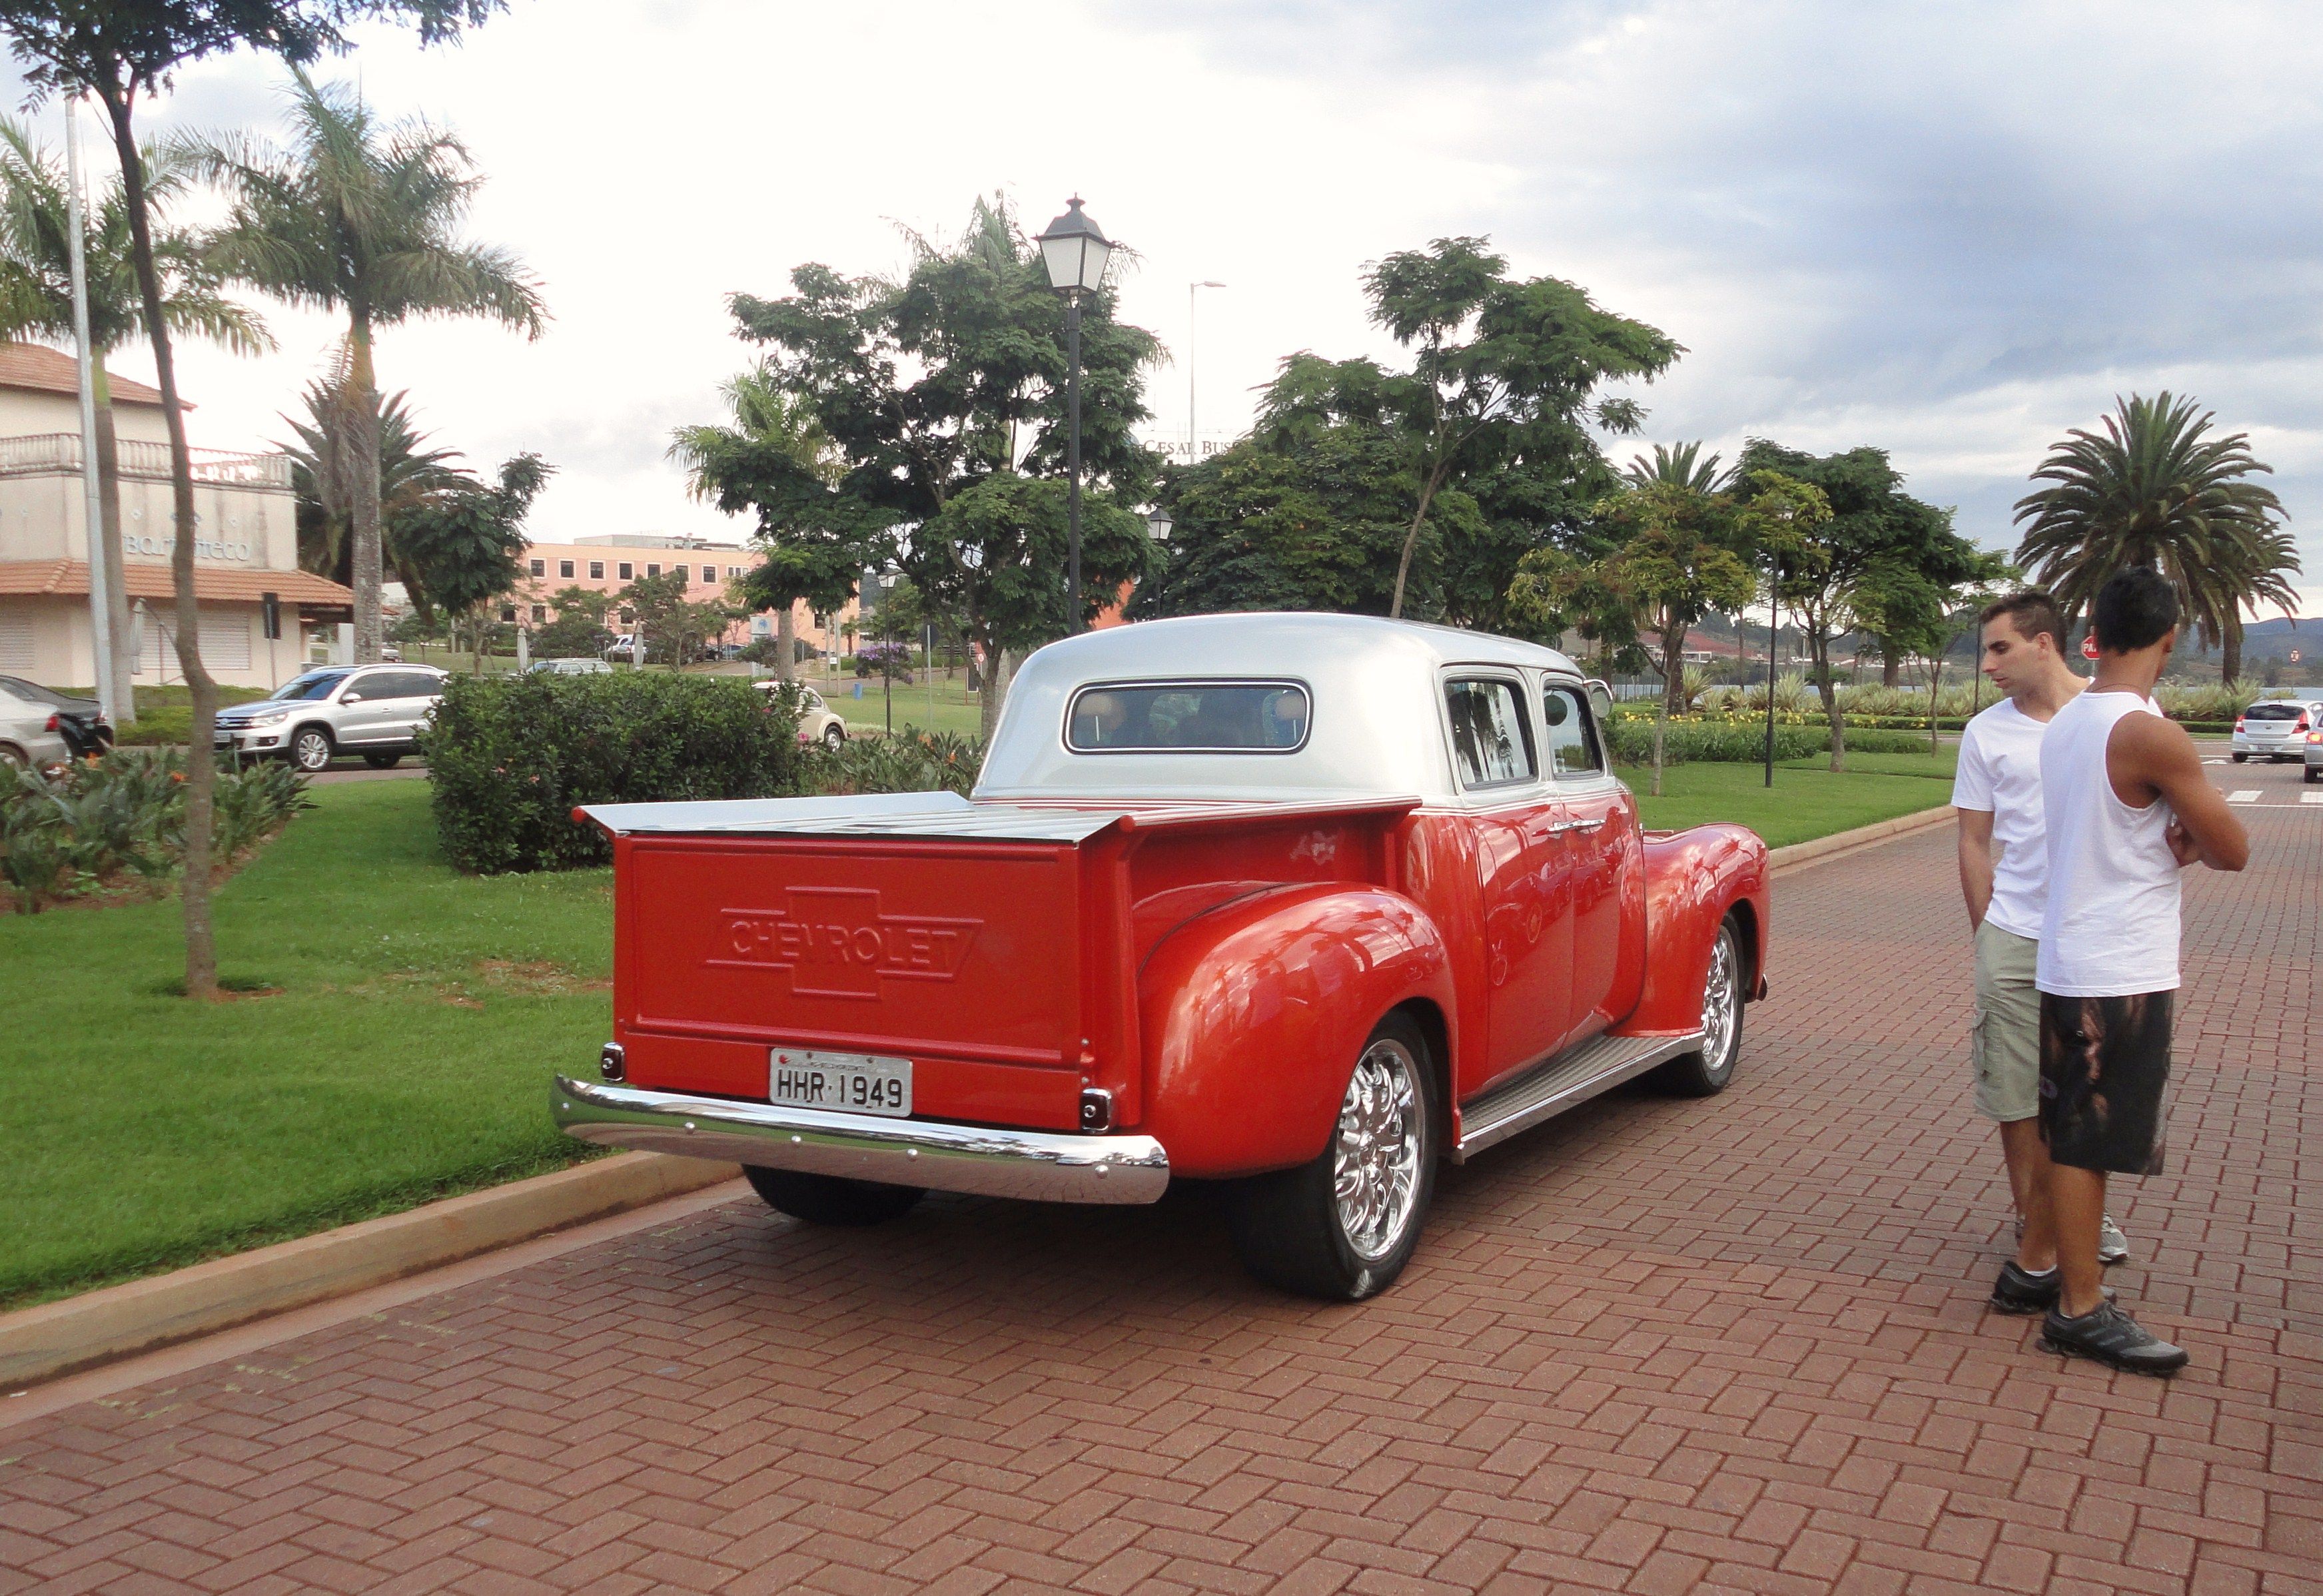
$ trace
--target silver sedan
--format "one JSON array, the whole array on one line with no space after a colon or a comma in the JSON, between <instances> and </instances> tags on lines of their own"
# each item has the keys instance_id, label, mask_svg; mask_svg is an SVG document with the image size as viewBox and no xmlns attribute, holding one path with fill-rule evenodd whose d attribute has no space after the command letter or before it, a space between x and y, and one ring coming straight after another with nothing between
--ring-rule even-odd
<instances>
[{"instance_id":1,"label":"silver sedan","mask_svg":"<svg viewBox=\"0 0 2323 1596\"><path fill-rule=\"evenodd\" d=\"M0 767L44 769L66 761L70 757L69 747L60 730L59 715L53 704L29 701L5 688L0 688Z\"/></svg>"}]
</instances>

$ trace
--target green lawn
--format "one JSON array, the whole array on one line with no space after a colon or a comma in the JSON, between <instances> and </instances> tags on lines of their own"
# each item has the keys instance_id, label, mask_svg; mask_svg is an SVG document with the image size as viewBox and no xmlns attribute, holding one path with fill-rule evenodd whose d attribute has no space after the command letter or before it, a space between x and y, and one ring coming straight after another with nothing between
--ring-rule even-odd
<instances>
[{"instance_id":1,"label":"green lawn","mask_svg":"<svg viewBox=\"0 0 2323 1596\"><path fill-rule=\"evenodd\" d=\"M12 1220L0 1230L0 1303L14 1306L315 1230L568 1163L587 1151L553 1131L546 1107L548 1070L589 1068L610 1027L610 873L477 879L459 876L438 857L424 781L334 784L216 899L222 974L280 986L281 995L196 1007L161 992L182 970L177 902L0 918L0 966L17 1012L17 1042L0 1063L0 1165L7 1170Z\"/></svg>"},{"instance_id":2,"label":"green lawn","mask_svg":"<svg viewBox=\"0 0 2323 1596\"><path fill-rule=\"evenodd\" d=\"M940 672L932 683L923 672L911 685L893 684L893 723L899 731L907 726L973 737L981 735L980 700L966 692L964 673L947 682ZM853 695L858 678L847 674L826 677L811 674L804 679L820 692L831 708L852 727L883 729L886 723L886 706L881 680L876 676L861 680L863 697L858 701Z\"/></svg>"},{"instance_id":3,"label":"green lawn","mask_svg":"<svg viewBox=\"0 0 2323 1596\"><path fill-rule=\"evenodd\" d=\"M1948 803L1956 751L1947 748L1941 757L1850 754L1845 773L1831 773L1825 755L1777 765L1771 789L1765 784L1762 766L1691 762L1665 768L1663 797L1650 798L1651 771L1624 766L1618 772L1638 795L1642 822L1650 829L1677 829L1711 821L1736 821L1758 831L1771 846L1781 847Z\"/></svg>"}]
</instances>

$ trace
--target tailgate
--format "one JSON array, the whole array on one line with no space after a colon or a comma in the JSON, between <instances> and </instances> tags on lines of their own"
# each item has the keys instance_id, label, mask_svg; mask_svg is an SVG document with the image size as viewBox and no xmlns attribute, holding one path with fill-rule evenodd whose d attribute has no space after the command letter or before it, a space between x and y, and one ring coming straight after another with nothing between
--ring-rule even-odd
<instances>
[{"instance_id":1,"label":"tailgate","mask_svg":"<svg viewBox=\"0 0 2323 1596\"><path fill-rule=\"evenodd\" d=\"M759 837L627 837L617 843L616 1023L638 1085L765 1097L768 1050L776 1044L912 1059L915 1114L1070 1127L1077 1113L1084 1032L1079 853L1070 844Z\"/></svg>"}]
</instances>

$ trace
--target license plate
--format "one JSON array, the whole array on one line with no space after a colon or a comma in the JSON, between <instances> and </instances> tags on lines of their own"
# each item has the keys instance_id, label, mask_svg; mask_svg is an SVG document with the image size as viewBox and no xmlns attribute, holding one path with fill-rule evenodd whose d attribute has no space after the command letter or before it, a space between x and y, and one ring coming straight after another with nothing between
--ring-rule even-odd
<instances>
[{"instance_id":1,"label":"license plate","mask_svg":"<svg viewBox=\"0 0 2323 1596\"><path fill-rule=\"evenodd\" d=\"M912 1106L912 1064L909 1059L803 1050L770 1049L769 1099L775 1104L894 1116L908 1116Z\"/></svg>"}]
</instances>

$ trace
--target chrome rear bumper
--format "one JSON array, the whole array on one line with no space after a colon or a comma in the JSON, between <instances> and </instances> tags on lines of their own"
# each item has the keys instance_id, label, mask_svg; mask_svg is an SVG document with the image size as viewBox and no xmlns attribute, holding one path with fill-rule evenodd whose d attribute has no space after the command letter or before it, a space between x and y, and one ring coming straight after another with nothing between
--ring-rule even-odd
<instances>
[{"instance_id":1,"label":"chrome rear bumper","mask_svg":"<svg viewBox=\"0 0 2323 1596\"><path fill-rule=\"evenodd\" d=\"M1047 1201L1132 1205L1155 1202L1170 1182L1169 1159L1160 1142L1145 1135L1092 1135L996 1129L769 1105L577 1081L559 1075L552 1082L551 1108L564 1133L592 1143L947 1191Z\"/></svg>"}]
</instances>

